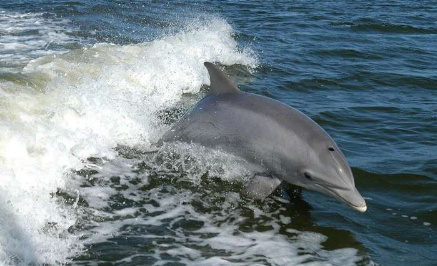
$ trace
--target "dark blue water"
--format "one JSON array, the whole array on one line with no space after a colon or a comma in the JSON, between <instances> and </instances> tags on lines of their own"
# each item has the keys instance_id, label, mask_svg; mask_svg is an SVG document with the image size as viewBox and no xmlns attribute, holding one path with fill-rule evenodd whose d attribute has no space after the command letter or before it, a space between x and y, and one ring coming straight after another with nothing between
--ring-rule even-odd
<instances>
[{"instance_id":1,"label":"dark blue water","mask_svg":"<svg viewBox=\"0 0 437 266\"><path fill-rule=\"evenodd\" d=\"M271 97L299 109L320 124L336 141L352 167L357 187L368 203L367 213L357 213L337 202L315 193L304 191L302 199L286 203L276 199L266 203L239 201L224 211L219 208L227 200L219 196L228 191L238 192L242 184L205 178L199 183L180 184L174 181L187 175L151 170L150 158L133 145L126 145L124 152L119 152L118 157L126 160L134 158L135 178L128 180L136 186L144 173L148 173L149 184L137 188L142 199L125 207L122 168L115 175L101 182L101 186L117 187L121 196L111 195L108 214L128 207L137 210L125 218L121 214L112 219L140 219L147 222L141 226L129 221L120 226L118 236L86 244L84 250L68 258L73 265L185 265L213 265L206 259L220 256L230 260L216 264L305 265L324 262L328 265L347 265L346 261L335 261L335 254L331 254L328 259L321 254L326 251L354 249L360 257L351 265L436 265L437 255L437 1L185 1L4 1L0 3L0 11L5 13L38 14L54 25L52 31L63 35L61 42L58 37L46 45L19 51L23 55L19 62L10 59L17 51L8 49L0 40L1 67L0 80L20 84L31 80L44 89L45 79L20 71L32 59L66 52L70 54L66 61L81 65L96 59L72 51L100 43L110 43L122 47L151 44L156 40L184 32L194 23L208 26L208 21L218 19L232 26L232 37L241 49L252 49L251 57L258 61L255 68L243 61L233 64L219 61L242 90ZM187 203L200 215L206 214L209 219L228 220L238 228L235 233L268 231L270 218L275 221L287 216L288 222L280 223L275 235L294 240L290 230L313 232L327 237L317 255L307 260L279 262L269 259L235 256L229 250L193 239L205 223L168 218L160 224L147 224L148 220L169 210L164 208L155 213L143 206L163 206L160 200L178 195L178 190L198 198ZM105 219L87 209L93 209L84 196L78 221L70 229L70 234L99 235L100 230L92 231L90 225ZM170 124L202 96L201 92L181 98L175 108L160 110ZM165 255L166 250L158 240L166 236L173 239L166 244L187 247L197 251L193 253L182 250ZM264 220L254 219L252 204L268 214ZM0 22L0 38L10 37L4 17ZM111 50L108 54L126 65L126 54L116 54ZM173 55L163 53L154 61L156 65ZM23 30L20 34L34 38L43 34ZM80 72L65 67L62 73L81 76ZM75 194L64 194L60 188L57 197L61 200ZM187 49L199 42L200 38L185 43ZM12 123L10 119L0 114L1 123ZM234 224L239 218L247 218L245 224ZM91 81L79 78L78 87ZM138 74L126 67L126 76ZM84 171L77 174L83 177L95 174ZM56 262L40 259L31 263ZM14 88L2 82L2 89ZM12 256L11 249L5 249L6 256ZM144 242L148 235L153 235L153 240ZM94 158L96 165L104 165ZM91 183L80 187L95 186ZM141 55L150 58L151 54Z\"/></svg>"}]
</instances>

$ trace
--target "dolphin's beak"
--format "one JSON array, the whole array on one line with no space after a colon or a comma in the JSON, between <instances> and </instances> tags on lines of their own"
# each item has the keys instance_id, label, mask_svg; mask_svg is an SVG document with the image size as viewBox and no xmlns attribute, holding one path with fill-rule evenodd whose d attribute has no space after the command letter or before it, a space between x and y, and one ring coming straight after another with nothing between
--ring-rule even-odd
<instances>
[{"instance_id":1,"label":"dolphin's beak","mask_svg":"<svg viewBox=\"0 0 437 266\"><path fill-rule=\"evenodd\" d=\"M367 210L367 206L365 201L356 188L350 189L340 188L336 187L334 188L318 184L317 185L324 193L329 194L333 196L339 200L347 204L354 209L360 212L364 212Z\"/></svg>"}]
</instances>

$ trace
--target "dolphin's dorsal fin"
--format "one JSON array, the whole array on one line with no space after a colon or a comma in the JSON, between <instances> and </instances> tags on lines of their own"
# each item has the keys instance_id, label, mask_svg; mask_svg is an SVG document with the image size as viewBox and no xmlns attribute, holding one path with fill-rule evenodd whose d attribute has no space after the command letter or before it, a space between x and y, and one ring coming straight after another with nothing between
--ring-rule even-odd
<instances>
[{"instance_id":1,"label":"dolphin's dorsal fin","mask_svg":"<svg viewBox=\"0 0 437 266\"><path fill-rule=\"evenodd\" d=\"M222 94L225 93L239 93L240 91L236 85L216 66L213 64L209 62L205 62L204 64L207 69L209 73L210 79L210 93Z\"/></svg>"}]
</instances>

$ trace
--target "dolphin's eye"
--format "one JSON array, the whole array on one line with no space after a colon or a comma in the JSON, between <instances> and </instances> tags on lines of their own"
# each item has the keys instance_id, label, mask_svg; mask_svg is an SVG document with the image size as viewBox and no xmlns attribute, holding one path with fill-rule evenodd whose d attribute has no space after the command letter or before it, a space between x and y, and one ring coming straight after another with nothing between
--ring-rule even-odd
<instances>
[{"instance_id":1,"label":"dolphin's eye","mask_svg":"<svg viewBox=\"0 0 437 266\"><path fill-rule=\"evenodd\" d=\"M311 174L307 173L309 172L304 172L304 175L307 179L312 180L312 178Z\"/></svg>"},{"instance_id":2,"label":"dolphin's eye","mask_svg":"<svg viewBox=\"0 0 437 266\"><path fill-rule=\"evenodd\" d=\"M327 149L330 151L334 151L335 150L334 147L332 147L332 146Z\"/></svg>"}]
</instances>

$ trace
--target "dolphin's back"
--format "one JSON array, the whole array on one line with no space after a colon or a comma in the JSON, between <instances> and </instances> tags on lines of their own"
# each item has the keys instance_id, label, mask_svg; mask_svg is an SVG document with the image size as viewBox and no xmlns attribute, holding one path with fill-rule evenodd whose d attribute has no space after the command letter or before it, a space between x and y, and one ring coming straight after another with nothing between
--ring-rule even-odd
<instances>
[{"instance_id":1,"label":"dolphin's back","mask_svg":"<svg viewBox=\"0 0 437 266\"><path fill-rule=\"evenodd\" d=\"M243 158L252 163L264 166L267 172L273 168L278 169L278 164L282 163L284 157L289 156L290 152L295 152L297 160L300 151L296 150L302 139L318 132L311 132L323 130L317 124L295 109L276 101L262 96L242 92L238 93L210 94L205 97L160 139L164 142L171 142L178 141L188 143L196 143L207 147L218 148Z\"/></svg>"}]
</instances>

